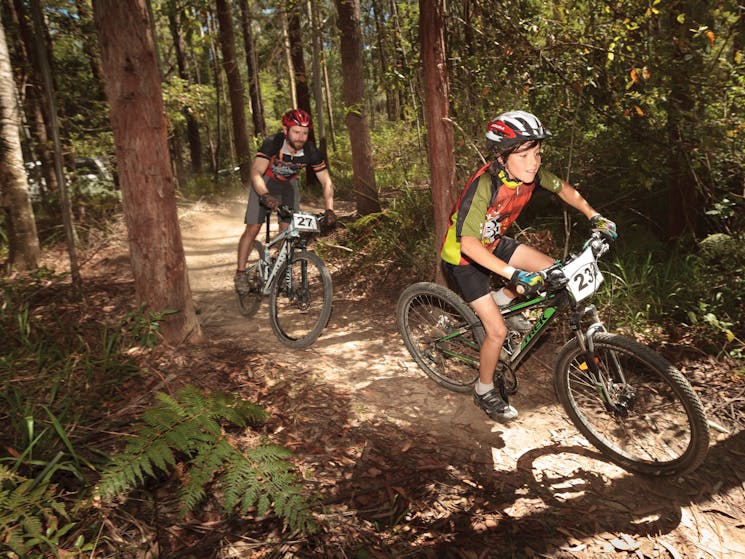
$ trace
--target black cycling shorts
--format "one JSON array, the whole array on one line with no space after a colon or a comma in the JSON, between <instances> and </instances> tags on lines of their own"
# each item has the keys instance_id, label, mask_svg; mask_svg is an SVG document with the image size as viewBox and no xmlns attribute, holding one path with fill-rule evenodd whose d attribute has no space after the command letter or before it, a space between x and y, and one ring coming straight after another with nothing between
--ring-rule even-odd
<instances>
[{"instance_id":1,"label":"black cycling shorts","mask_svg":"<svg viewBox=\"0 0 745 559\"><path fill-rule=\"evenodd\" d=\"M491 291L490 280L492 272L486 268L478 264L474 263L466 265L455 265L448 263L443 263L445 271L449 276L458 288L464 300L469 303L485 295ZM521 243L510 237L503 236L495 248L493 254L505 262L509 262L517 248Z\"/></svg>"}]
</instances>

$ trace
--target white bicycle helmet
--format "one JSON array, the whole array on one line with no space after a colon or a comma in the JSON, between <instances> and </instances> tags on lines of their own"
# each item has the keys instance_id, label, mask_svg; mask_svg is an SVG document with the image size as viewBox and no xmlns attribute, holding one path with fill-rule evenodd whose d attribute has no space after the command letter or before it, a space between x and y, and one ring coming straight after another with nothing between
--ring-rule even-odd
<instances>
[{"instance_id":1,"label":"white bicycle helmet","mask_svg":"<svg viewBox=\"0 0 745 559\"><path fill-rule=\"evenodd\" d=\"M548 137L552 134L545 129L539 119L534 115L525 111L510 111L502 114L488 124L486 135L487 143L496 148L502 148L530 141L539 141Z\"/></svg>"}]
</instances>

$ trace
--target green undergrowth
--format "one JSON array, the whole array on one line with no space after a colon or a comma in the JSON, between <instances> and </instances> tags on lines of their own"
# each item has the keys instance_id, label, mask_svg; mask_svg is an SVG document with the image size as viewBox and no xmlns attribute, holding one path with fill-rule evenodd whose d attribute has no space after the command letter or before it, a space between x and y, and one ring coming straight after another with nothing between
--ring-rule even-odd
<instances>
[{"instance_id":1,"label":"green undergrowth","mask_svg":"<svg viewBox=\"0 0 745 559\"><path fill-rule=\"evenodd\" d=\"M242 514L252 506L262 514L276 515L289 531L310 532L315 529L309 509L314 500L306 495L292 464L290 452L253 432L267 416L259 406L234 396L200 391L188 385L174 396L158 392L151 406L149 395L135 409L145 410L142 416L117 412L143 396L138 389L151 373L141 367L160 338L159 323L165 314L119 307L131 299L131 283L104 280L74 289L66 275L44 270L0 282L0 442L0 534L0 555L11 557L37 558L54 556L63 550L67 557L89 556L97 533L105 530L104 513L134 489L155 487L173 475L182 475L181 504L183 513L198 508L206 494L222 503L227 515ZM253 433L244 444L236 443L243 433Z\"/></svg>"}]
</instances>

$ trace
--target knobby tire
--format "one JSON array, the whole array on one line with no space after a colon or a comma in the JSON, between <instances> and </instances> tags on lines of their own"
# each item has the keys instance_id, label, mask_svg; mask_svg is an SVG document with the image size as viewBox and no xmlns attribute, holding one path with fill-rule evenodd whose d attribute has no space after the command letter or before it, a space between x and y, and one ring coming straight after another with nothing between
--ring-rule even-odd
<instances>
[{"instance_id":1,"label":"knobby tire","mask_svg":"<svg viewBox=\"0 0 745 559\"><path fill-rule=\"evenodd\" d=\"M307 347L315 342L325 327L331 314L333 292L331 275L322 260L315 253L304 251L293 254L291 263L284 265L275 281L271 291L270 306L270 323L275 334L280 341L289 347L298 348ZM288 294L286 276L289 265L292 274L291 291ZM306 271L306 283L304 286L302 277L303 267Z\"/></svg>"},{"instance_id":2,"label":"knobby tire","mask_svg":"<svg viewBox=\"0 0 745 559\"><path fill-rule=\"evenodd\" d=\"M436 383L454 392L465 393L472 391L478 376L479 348L484 338L483 326L469 306L457 295L449 289L434 283L420 282L407 287L399 297L396 308L397 326L407 349L420 368Z\"/></svg>"},{"instance_id":3,"label":"knobby tire","mask_svg":"<svg viewBox=\"0 0 745 559\"><path fill-rule=\"evenodd\" d=\"M599 376L614 379L610 391L610 407L602 398L586 361L586 356L575 339L563 346L555 365L555 389L560 402L576 427L588 440L609 458L624 469L646 475L680 475L695 469L704 461L709 445L708 423L701 403L687 380L675 367L653 350L633 340L616 334L600 333L593 336L595 361ZM613 372L620 367L626 380L623 384Z\"/></svg>"}]
</instances>

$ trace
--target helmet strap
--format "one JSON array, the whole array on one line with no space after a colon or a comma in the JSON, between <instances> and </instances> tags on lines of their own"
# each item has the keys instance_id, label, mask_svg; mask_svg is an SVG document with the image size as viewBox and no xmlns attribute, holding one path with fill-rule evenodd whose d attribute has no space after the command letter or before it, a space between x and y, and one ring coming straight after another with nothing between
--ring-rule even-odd
<instances>
[{"instance_id":1,"label":"helmet strap","mask_svg":"<svg viewBox=\"0 0 745 559\"><path fill-rule=\"evenodd\" d=\"M501 180L503 185L504 185L508 188L515 189L523 183L522 181L512 179L508 177L507 171L503 166L499 171L499 180Z\"/></svg>"},{"instance_id":2,"label":"helmet strap","mask_svg":"<svg viewBox=\"0 0 745 559\"><path fill-rule=\"evenodd\" d=\"M519 187L522 183L522 181L516 180L509 177L509 174L504 165L498 158L496 161L499 167L498 177L502 183L506 186L511 189L515 189Z\"/></svg>"}]
</instances>

